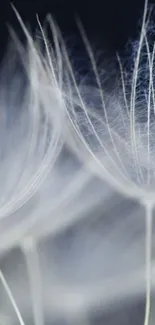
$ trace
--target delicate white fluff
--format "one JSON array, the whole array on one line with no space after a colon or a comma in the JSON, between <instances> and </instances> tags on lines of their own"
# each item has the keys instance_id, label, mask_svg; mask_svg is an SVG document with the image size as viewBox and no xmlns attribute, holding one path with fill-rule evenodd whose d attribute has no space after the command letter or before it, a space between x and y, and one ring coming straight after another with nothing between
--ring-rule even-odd
<instances>
[{"instance_id":1,"label":"delicate white fluff","mask_svg":"<svg viewBox=\"0 0 155 325\"><path fill-rule=\"evenodd\" d=\"M153 210L155 202L154 181L154 125L152 121L151 114L154 103L153 73L154 51L150 51L146 34L147 16L147 0L146 2L140 40L135 61L129 99L127 94L122 65L119 59L122 82L122 89L120 93L103 92L92 51L80 23L79 26L93 67L97 88L86 85L78 86L60 31L52 19L47 17L53 34L54 48L49 47L46 34L37 18L42 37L43 43L31 37L15 8L15 12L26 37L27 45L23 46L11 30L17 49L14 60L8 58L10 65L4 68L1 85L0 108L1 112L0 131L0 177L2 185L0 191L0 320L4 325L27 324L41 325L48 324L91 325L94 315L103 312L102 319L119 305L119 301L125 310L125 304L135 303L146 292L145 316L142 315L141 324L152 325L150 316L151 286L155 293L155 272L154 253L150 249L155 247L153 216ZM147 86L144 91L145 101L139 101L139 67L144 46L147 53L147 61L146 70L149 76ZM147 103L147 120L142 123L138 120L137 105L143 105ZM130 199L132 198L143 204L146 210Z\"/></svg>"},{"instance_id":2,"label":"delicate white fluff","mask_svg":"<svg viewBox=\"0 0 155 325\"><path fill-rule=\"evenodd\" d=\"M147 37L146 23L147 3L146 5L145 12L140 40L137 50L137 55L134 59L134 67L132 77L130 77L131 87L131 92L127 94L126 85L120 59L118 58L121 71L122 83L122 90L117 93L104 91L99 75L92 50L80 23L80 29L91 60L98 88L87 85L81 87L77 85L75 78L73 69L66 52L66 59L70 76L70 81L68 84L69 100L68 98L67 112L70 123L70 132L72 136L68 137L69 143L81 159L85 161L94 172L109 183L121 193L126 196L135 198L141 202L149 201L153 205L155 199L154 186L155 182L154 159L155 155L154 136L155 131L153 110L154 108L154 82L153 78L154 50L150 53ZM148 78L147 83L139 88L139 80L145 74ZM146 51L146 62L141 62L143 54L143 50ZM146 120L146 122L141 122L141 119ZM144 93L146 97L143 99Z\"/></svg>"},{"instance_id":3,"label":"delicate white fluff","mask_svg":"<svg viewBox=\"0 0 155 325\"><path fill-rule=\"evenodd\" d=\"M97 86L97 89L91 87L87 84L85 88L80 88L77 83L73 69L66 51L65 52L66 60L70 77L68 84L69 104L67 107L67 113L69 120L69 144L85 164L97 175L113 186L121 194L128 197L132 197L145 207L146 215L146 244L145 248L146 260L146 300L144 321L144 325L148 325L150 318L151 294L151 274L152 226L153 210L155 206L155 175L154 162L155 156L154 133L155 92L154 89L154 66L155 46L150 43L149 39L147 10L149 1L145 0L145 5L140 37L139 41L133 61L133 70L131 75L126 82L122 65L120 58L118 57L122 82L122 90L116 93L108 93L104 91L93 52L80 21L78 23L92 66ZM92 95L98 98L97 103L100 103L100 108L95 108L95 103L91 97ZM87 98L90 90L89 102ZM131 84L129 87L129 80Z\"/></svg>"},{"instance_id":4,"label":"delicate white fluff","mask_svg":"<svg viewBox=\"0 0 155 325\"><path fill-rule=\"evenodd\" d=\"M23 309L27 308L27 304L23 298L30 302L29 318L33 310L33 320L35 324L43 324L44 314L43 308L44 303L41 292L42 280L38 250L41 242L47 242L48 238L60 234L79 220L87 219L92 209L97 208L101 201L107 201L112 194L111 189L94 179L91 175L65 146L66 132L65 102L62 93L62 86L59 80L61 75L57 71L55 55L46 48L45 57L38 43L33 40L17 13L16 13L27 39L27 46L24 48L11 30L12 35L16 43L17 50L7 57L7 66L4 66L1 87L1 135L0 170L1 184L0 209L0 246L1 268L0 272L1 288L0 292L1 300L6 301L0 305L0 319L4 322L10 321L12 325L18 320L20 324L24 324L24 319L22 315ZM21 273L10 264L15 260L14 251L18 251L19 259L22 252L24 263L19 261L16 266L23 264L25 271ZM16 275L18 275L22 290L19 296ZM46 284L52 291L53 280ZM30 287L30 291L25 288L23 283L29 278L26 287ZM44 33L41 28L42 35L46 46L46 39L44 39ZM51 267L45 262L45 268ZM9 274L8 280L6 277L8 270Z\"/></svg>"},{"instance_id":5,"label":"delicate white fluff","mask_svg":"<svg viewBox=\"0 0 155 325\"><path fill-rule=\"evenodd\" d=\"M63 114L62 103L59 90L52 79L47 73L44 66L42 57L40 56L35 47L31 48L29 44L27 50L22 50L22 59L25 66L25 74L19 71L20 67L16 66L17 71L11 71L11 74L8 68L2 72L6 75L6 80L1 86L1 94L0 96L1 104L0 108L1 114L0 160L1 158L0 177L2 185L0 191L0 219L8 216L24 205L35 193L39 188L48 174L52 169L62 147L63 140L62 135ZM17 62L10 62L11 66ZM25 84L22 83L25 76Z\"/></svg>"}]
</instances>

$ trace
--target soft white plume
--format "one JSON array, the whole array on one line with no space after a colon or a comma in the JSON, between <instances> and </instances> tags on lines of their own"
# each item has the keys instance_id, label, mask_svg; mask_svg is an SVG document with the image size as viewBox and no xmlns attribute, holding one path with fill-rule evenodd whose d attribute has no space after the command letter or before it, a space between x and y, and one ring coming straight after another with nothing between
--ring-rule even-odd
<instances>
[{"instance_id":1,"label":"soft white plume","mask_svg":"<svg viewBox=\"0 0 155 325\"><path fill-rule=\"evenodd\" d=\"M153 248L155 248L153 213L155 203L154 180L154 125L151 118L151 114L154 103L153 67L154 59L154 49L150 51L147 36L147 2L146 0L140 39L134 63L130 99L127 94L122 65L118 57L122 81L122 87L119 93L103 91L93 54L80 22L79 27L93 67L97 88L87 85L78 86L61 33L52 18L47 18L53 34L54 48L49 46L46 34L37 18L43 40L33 39L16 10L14 9L27 41L26 47L22 45L12 30L11 32L17 48L12 61L8 55L7 67L4 65L0 99L1 121L0 128L0 177L1 181L0 202L0 320L4 325L25 324L34 323L34 325L54 324L87 325L93 323L93 317L101 313L103 318L113 310L119 308L119 302L125 309L125 304L129 305L146 296L145 316L142 315L141 324L152 325L150 316L151 288L155 291L155 268ZM144 92L147 105L147 122L140 123L136 109L139 102L139 72L142 52L145 46L147 54L147 64L146 68L149 78Z\"/></svg>"}]
</instances>

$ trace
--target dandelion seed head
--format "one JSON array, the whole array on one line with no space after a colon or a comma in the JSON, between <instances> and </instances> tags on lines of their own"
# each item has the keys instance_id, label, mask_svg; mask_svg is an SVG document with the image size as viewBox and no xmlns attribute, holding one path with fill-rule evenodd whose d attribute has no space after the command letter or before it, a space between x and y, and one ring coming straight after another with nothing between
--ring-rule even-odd
<instances>
[{"instance_id":1,"label":"dandelion seed head","mask_svg":"<svg viewBox=\"0 0 155 325\"><path fill-rule=\"evenodd\" d=\"M141 201L146 199L154 202L155 197L154 192L155 181L154 176L154 159L155 155L154 140L154 133L155 129L154 118L154 109L155 105L154 96L154 54L155 48L150 40L150 36L147 18L147 9L144 15L140 37L138 44L134 44L134 53L132 59L133 64L132 73L125 74L121 60L118 55L118 61L120 70L121 84L121 88L117 93L105 90L102 84L95 58L88 40L80 22L79 28L91 61L94 74L98 88L89 86L88 84L84 87L79 87L74 77L74 72L67 57L67 61L71 82L74 90L70 94L70 99L67 112L69 116L71 127L71 131L76 139L73 143L73 149L77 151L78 155L101 177L105 179L109 182L123 194L136 198ZM100 109L95 108L99 103ZM87 99L92 97L92 101Z\"/></svg>"}]
</instances>

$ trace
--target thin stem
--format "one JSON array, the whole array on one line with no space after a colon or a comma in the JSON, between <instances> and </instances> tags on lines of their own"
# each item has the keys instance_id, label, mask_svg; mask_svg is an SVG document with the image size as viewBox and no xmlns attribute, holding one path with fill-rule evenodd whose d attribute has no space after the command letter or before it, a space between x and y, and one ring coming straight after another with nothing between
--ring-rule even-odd
<instances>
[{"instance_id":1,"label":"thin stem","mask_svg":"<svg viewBox=\"0 0 155 325\"><path fill-rule=\"evenodd\" d=\"M25 325L25 324L22 318L21 314L14 298L10 288L9 287L5 278L1 270L0 271L0 279L2 283L9 298L15 312L19 321L20 325Z\"/></svg>"},{"instance_id":2,"label":"thin stem","mask_svg":"<svg viewBox=\"0 0 155 325\"><path fill-rule=\"evenodd\" d=\"M30 285L31 292L32 298L32 304L34 320L34 324L37 325L44 325L43 305L42 302L41 277L40 273L39 260L36 245L36 243L30 238L31 239L26 239L22 245L22 249L24 253L26 260Z\"/></svg>"},{"instance_id":3,"label":"thin stem","mask_svg":"<svg viewBox=\"0 0 155 325\"><path fill-rule=\"evenodd\" d=\"M144 325L149 325L150 313L151 295L151 256L152 238L152 221L153 209L153 205L149 203L146 203L145 207L146 217L146 232L145 251L146 269L146 293L145 310Z\"/></svg>"}]
</instances>

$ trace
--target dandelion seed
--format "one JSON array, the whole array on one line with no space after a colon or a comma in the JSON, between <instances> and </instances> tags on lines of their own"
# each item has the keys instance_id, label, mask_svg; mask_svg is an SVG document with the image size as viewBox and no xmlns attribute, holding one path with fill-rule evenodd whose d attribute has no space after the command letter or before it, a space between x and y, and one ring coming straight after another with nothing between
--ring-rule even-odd
<instances>
[{"instance_id":1,"label":"dandelion seed","mask_svg":"<svg viewBox=\"0 0 155 325\"><path fill-rule=\"evenodd\" d=\"M8 91L13 94L21 90L24 95L19 94L23 105L17 109L17 105L19 105L19 101L17 101L15 96L10 99L5 89L8 85L2 84L1 101L1 115L5 117L1 122L1 167L0 169L2 186L0 196L0 218L5 218L20 208L34 195L46 178L49 172L54 165L58 155L61 150L63 141L61 136L63 113L61 99L56 87L48 78L41 58L34 47L29 49L22 57L25 62L27 71L26 72L27 83L24 89L14 88L18 85L23 83L23 76L19 74L10 76L12 83Z\"/></svg>"},{"instance_id":2,"label":"dandelion seed","mask_svg":"<svg viewBox=\"0 0 155 325\"><path fill-rule=\"evenodd\" d=\"M28 45L25 50L12 30L11 33L17 47L17 51L21 58L24 71L19 71L18 77L11 68L10 78L15 80L16 88L14 92L14 83L10 82L13 88L5 89L6 86L2 80L3 89L1 101L3 105L1 109L5 119L1 121L1 131L3 138L1 138L0 177L5 186L1 188L0 205L0 257L6 257L8 252L18 248L25 258L26 277L30 291L28 300L31 300L34 325L44 325L44 303L42 295L42 270L38 248L39 244L49 236L53 237L81 219L86 218L90 210L99 204L101 198L106 200L111 190L107 190L107 186L100 191L98 187L94 190L91 184L92 176L65 147L64 141L65 137L65 115L64 102L62 94L61 73L56 76L55 56L49 52L44 32L38 20L46 50L45 57L41 52L40 48L31 37L17 12L15 12L26 36ZM17 300L2 271L0 271L0 278L8 298L20 324L24 324L20 303L23 299L24 294ZM16 97L9 98L8 91L15 94L20 89L24 94L21 98L21 108ZM22 87L22 81L26 74L26 87ZM52 289L53 282L51 281L50 285ZM69 313L71 318L71 306ZM3 142L5 137L5 146ZM61 65L59 61L59 69Z\"/></svg>"},{"instance_id":3,"label":"dandelion seed","mask_svg":"<svg viewBox=\"0 0 155 325\"><path fill-rule=\"evenodd\" d=\"M94 178L94 174L105 180L124 196L132 197L146 207L146 308L144 325L148 325L150 312L152 223L152 216L155 203L154 182L154 141L153 136L154 128L151 118L152 107L154 103L153 78L154 48L150 53L146 32L147 0L146 2L141 35L133 75L130 101L127 97L122 65L120 60L123 96L103 94L102 87L94 57L80 22L78 24L91 60L98 88L78 86L60 33L52 18L47 18L53 33L55 48L50 51L45 33L37 17L45 48L44 55L41 51L38 43L32 39L15 8L14 10L27 39L27 49L25 50L11 30L12 36L16 42L18 51L22 57L22 63L26 76L26 86L22 100L22 106L18 114L14 115L14 106L18 106L14 97L10 99L9 106L4 91L1 98L3 118L0 131L6 140L1 142L0 177L4 185L0 194L0 257L3 258L17 250L20 256L17 265L18 271L13 267L5 267L6 277L3 270L0 273L1 284L21 325L26 322L22 314L27 315L27 310L31 309L34 325L44 325L46 314L52 322L62 313L67 323L88 325L90 310L101 302L105 308L120 299L139 294L144 288L143 265L141 250L143 239L139 237L126 251L126 259L124 252L125 238L121 235L138 224L140 219L137 210L130 214L128 219L123 222L125 212L119 211L121 222L111 230L104 228L104 236L98 235L99 229L91 231L86 222L94 212L104 205L104 214L109 216L106 207L120 202L111 188ZM136 106L139 102L137 88L143 43L145 44L148 60L149 77L148 86L144 91L147 104L147 122L141 124L137 121ZM63 254L55 258L56 244L68 229L76 228L79 222L82 231L74 231L74 241ZM95 103L96 97L104 110L95 110ZM15 76L16 86L23 79ZM8 110L15 117L9 121ZM20 278L21 284L19 292L16 284ZM104 254L103 263L101 262L102 250ZM114 257L119 255L120 260L116 261ZM10 272L13 279L11 289ZM122 263L126 264L126 269L122 268ZM107 252L112 254L110 261ZM92 99L89 106L88 96ZM74 150L80 161L73 154ZM154 262L151 269L155 271Z\"/></svg>"},{"instance_id":4,"label":"dandelion seed","mask_svg":"<svg viewBox=\"0 0 155 325\"><path fill-rule=\"evenodd\" d=\"M83 89L78 86L74 74L66 49L65 51L66 61L71 80L69 86L73 90L69 92L70 96L68 101L67 112L70 125L69 130L72 136L69 142L73 149L77 154L95 174L104 179L122 194L128 197L132 197L145 207L146 215L146 303L144 325L149 325L151 286L151 258L152 240L151 236L152 228L152 219L153 209L155 205L155 194L154 187L155 183L154 174L154 159L155 155L154 136L154 116L151 118L154 107L154 46L150 49L147 33L148 22L147 15L148 1L146 0L145 5L140 37L135 60L131 83L130 99L129 100L126 91L126 82L124 78L122 65L120 59L119 60L121 74L123 97L119 94L109 96L102 88L102 85L93 53L81 23L78 20L78 25L86 48L91 62L98 89L90 90L90 97L97 93L99 97L102 107L102 111L95 110L95 104L92 97L93 107L87 104L87 99L84 94ZM143 109L143 113L147 108L146 121L142 125L138 119L139 117L137 111L138 104ZM140 85L140 74L143 69L143 76L149 76L146 82L145 89ZM143 64L142 56L145 49L147 57ZM86 84L87 95L90 87ZM145 95L145 100L138 100ZM80 108L77 110L76 104Z\"/></svg>"}]
</instances>

